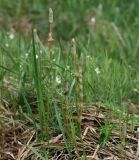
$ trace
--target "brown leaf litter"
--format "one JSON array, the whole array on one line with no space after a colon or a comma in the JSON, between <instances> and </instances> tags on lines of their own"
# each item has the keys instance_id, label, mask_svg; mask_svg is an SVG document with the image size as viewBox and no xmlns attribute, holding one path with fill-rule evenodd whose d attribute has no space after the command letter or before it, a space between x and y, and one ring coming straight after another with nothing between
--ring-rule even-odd
<instances>
[{"instance_id":1,"label":"brown leaf litter","mask_svg":"<svg viewBox=\"0 0 139 160\"><path fill-rule=\"evenodd\" d=\"M122 131L121 132L116 128L113 129L106 144L103 146L100 142L100 138L103 137L101 131L100 133L100 129L105 123L105 118L109 118L110 122L109 123L113 125L119 123L123 129L125 125L123 121L119 122L109 109L107 109L104 107L98 107L97 105L92 107L85 110L82 115L82 144L78 136L76 139L77 143L76 146L73 144L71 144L72 152L71 150L73 160L79 159L83 159L83 153L84 149L88 160L120 160L124 159L129 160L139 160L139 129L136 125L137 132L133 131L132 133L129 127L131 122L126 125L126 132L125 136L121 135ZM57 134L51 139L47 142L37 142L36 139L37 133L30 128L29 126L18 120L18 114L14 114L7 110L1 105L0 110L1 108L0 125L0 160L28 160L43 159L40 157L35 155L35 151L38 150L45 149L47 152L49 149L49 160L66 160L70 159L67 151L64 144L64 140L62 134ZM51 148L48 147L51 146ZM120 111L119 112L120 115Z\"/></svg>"}]
</instances>

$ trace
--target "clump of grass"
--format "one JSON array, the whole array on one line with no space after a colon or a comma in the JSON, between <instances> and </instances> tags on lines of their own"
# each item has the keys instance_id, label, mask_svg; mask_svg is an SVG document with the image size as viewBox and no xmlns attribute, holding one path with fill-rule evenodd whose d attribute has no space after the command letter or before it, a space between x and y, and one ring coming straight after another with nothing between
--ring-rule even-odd
<instances>
[{"instance_id":1,"label":"clump of grass","mask_svg":"<svg viewBox=\"0 0 139 160\"><path fill-rule=\"evenodd\" d=\"M119 124L120 128L120 138L121 142L120 146L121 154L121 159L124 160L125 159L126 151L126 146L127 140L126 142L127 136L127 128L129 127L127 127L129 119L129 115L128 114L125 116L123 115L125 114L121 115L120 122L120 126Z\"/></svg>"},{"instance_id":2,"label":"clump of grass","mask_svg":"<svg viewBox=\"0 0 139 160\"><path fill-rule=\"evenodd\" d=\"M36 55L36 49L35 45L34 32L32 32L32 43L33 51L32 49L33 58L33 62L34 74L35 86L37 94L38 105L38 109L40 118L40 123L42 135L46 135L47 132L48 134L48 126L46 118L46 112L43 99L42 87L41 82L41 73L40 69Z\"/></svg>"},{"instance_id":3,"label":"clump of grass","mask_svg":"<svg viewBox=\"0 0 139 160\"><path fill-rule=\"evenodd\" d=\"M80 127L81 125L81 118L80 107L79 102L80 104L78 97L79 92L78 79L79 73L77 68L78 64L78 58L76 50L76 43L74 37L71 42L72 44L71 43L72 47L73 61L74 73L75 87L75 88L76 104L75 102L77 114L78 115L77 118L78 116L77 120Z\"/></svg>"}]
</instances>

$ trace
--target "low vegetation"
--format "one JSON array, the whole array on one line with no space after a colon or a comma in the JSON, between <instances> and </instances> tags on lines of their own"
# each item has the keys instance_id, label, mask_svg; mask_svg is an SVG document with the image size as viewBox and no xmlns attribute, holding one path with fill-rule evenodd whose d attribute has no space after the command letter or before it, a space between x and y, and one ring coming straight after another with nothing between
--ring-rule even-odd
<instances>
[{"instance_id":1,"label":"low vegetation","mask_svg":"<svg viewBox=\"0 0 139 160\"><path fill-rule=\"evenodd\" d=\"M123 160L139 159L139 128L138 124L139 120L139 67L138 63L139 53L139 21L138 8L139 4L138 0L133 1L107 0L106 2L89 0L75 1L77 0L64 1L24 0L17 3L9 0L0 1L0 29L0 89L0 159L5 160L9 159L28 160L40 159L45 160L83 159L87 160L112 159Z\"/></svg>"}]
</instances>

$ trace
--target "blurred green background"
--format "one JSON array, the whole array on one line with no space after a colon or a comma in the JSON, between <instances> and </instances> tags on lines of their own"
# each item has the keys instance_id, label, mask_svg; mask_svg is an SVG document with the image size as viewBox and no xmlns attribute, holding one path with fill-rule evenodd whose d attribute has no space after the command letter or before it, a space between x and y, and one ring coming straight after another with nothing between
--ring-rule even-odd
<instances>
[{"instance_id":1,"label":"blurred green background","mask_svg":"<svg viewBox=\"0 0 139 160\"><path fill-rule=\"evenodd\" d=\"M83 37L86 32L88 34L91 29L90 24L91 17L95 17L97 22L102 23L99 21L113 22L117 25L124 30L128 28L132 33L138 33L139 21L139 14L138 10L139 6L139 1L137 0L79 0L12 0L14 1L8 0L0 0L0 23L1 29L8 30L14 29L18 31L27 32L27 28L33 26L39 30L40 35L44 38L46 37L48 29L48 9L49 7L53 8L54 14L54 28L56 37L61 38L65 40L68 40L79 35Z\"/></svg>"}]
</instances>

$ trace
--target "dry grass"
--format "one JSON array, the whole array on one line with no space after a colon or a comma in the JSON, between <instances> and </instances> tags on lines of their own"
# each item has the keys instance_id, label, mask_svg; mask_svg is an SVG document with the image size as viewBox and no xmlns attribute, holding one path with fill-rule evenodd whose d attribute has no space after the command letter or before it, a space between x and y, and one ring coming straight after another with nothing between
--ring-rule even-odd
<instances>
[{"instance_id":1,"label":"dry grass","mask_svg":"<svg viewBox=\"0 0 139 160\"><path fill-rule=\"evenodd\" d=\"M138 154L137 150L138 146L138 139L137 135L135 131L131 132L131 129L127 127L125 137L127 143L125 144L123 152L121 149L121 131L117 128L113 129L111 134L107 142L104 147L100 142L100 138L103 137L101 131L100 133L101 128L104 124L107 117L112 121L108 122L113 125L119 123L114 114L113 116L111 111L102 106L96 104L91 108L84 110L82 114L82 136L84 148L79 139L80 138L76 137L78 148L81 159L83 158L83 148L85 149L87 160L97 160L101 159L110 160L110 159L119 160L123 159L130 160L138 160ZM58 133L54 137L47 142L40 143L36 139L38 133L31 131L31 127L28 129L27 125L18 120L19 119L18 114L14 114L8 110L3 109L1 104L1 109L3 113L1 117L3 124L6 127L1 127L0 132L0 160L11 160L15 159L22 160L28 160L41 159L40 157L35 159L36 152L34 151L41 149L51 152L51 154L49 157L50 160L54 160L59 159L64 160L69 159L66 150L62 136L63 135ZM74 144L71 144L72 148L72 159L77 159L76 150ZM127 125L128 126L132 125L131 124L130 120ZM124 121L120 123L124 126ZM135 130L139 127L135 125ZM120 111L119 112L120 115Z\"/></svg>"}]
</instances>

